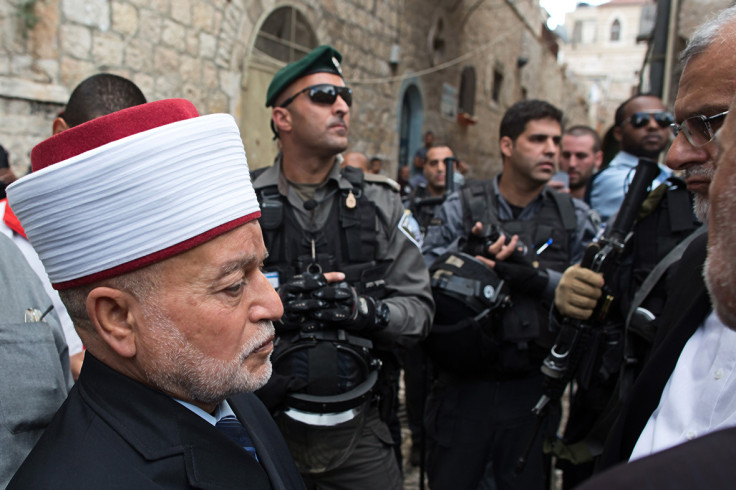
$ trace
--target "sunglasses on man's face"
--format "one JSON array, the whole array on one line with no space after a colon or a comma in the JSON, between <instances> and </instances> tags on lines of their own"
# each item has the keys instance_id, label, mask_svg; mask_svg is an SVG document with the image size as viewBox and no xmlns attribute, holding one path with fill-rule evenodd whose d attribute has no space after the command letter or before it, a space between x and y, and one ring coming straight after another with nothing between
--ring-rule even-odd
<instances>
[{"instance_id":1,"label":"sunglasses on man's face","mask_svg":"<svg viewBox=\"0 0 736 490\"><path fill-rule=\"evenodd\" d=\"M311 101L316 104L331 105L336 101L338 94L350 108L352 102L352 90L348 87L329 84L318 84L307 87L288 98L279 106L283 108L287 106L303 93L307 93Z\"/></svg>"},{"instance_id":2,"label":"sunglasses on man's face","mask_svg":"<svg viewBox=\"0 0 736 490\"><path fill-rule=\"evenodd\" d=\"M672 113L665 111L658 112L637 112L631 115L624 123L630 123L635 128L642 128L648 125L652 117L660 128L665 128L670 126L674 121L674 117Z\"/></svg>"}]
</instances>

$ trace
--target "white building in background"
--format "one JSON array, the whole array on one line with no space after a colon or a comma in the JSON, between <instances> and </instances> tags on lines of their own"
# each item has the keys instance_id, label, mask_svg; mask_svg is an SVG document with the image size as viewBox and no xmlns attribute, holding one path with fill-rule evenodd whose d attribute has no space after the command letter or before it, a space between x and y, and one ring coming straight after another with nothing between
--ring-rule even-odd
<instances>
[{"instance_id":1,"label":"white building in background","mask_svg":"<svg viewBox=\"0 0 736 490\"><path fill-rule=\"evenodd\" d=\"M612 125L615 111L619 104L641 89L647 91L647 80L642 80L641 73L647 53L647 41L654 25L656 2L652 0L612 0L596 7L580 2L574 11L566 15L564 24L563 41L560 45L559 61L565 65L572 78L587 87L590 123L602 134Z\"/></svg>"}]
</instances>

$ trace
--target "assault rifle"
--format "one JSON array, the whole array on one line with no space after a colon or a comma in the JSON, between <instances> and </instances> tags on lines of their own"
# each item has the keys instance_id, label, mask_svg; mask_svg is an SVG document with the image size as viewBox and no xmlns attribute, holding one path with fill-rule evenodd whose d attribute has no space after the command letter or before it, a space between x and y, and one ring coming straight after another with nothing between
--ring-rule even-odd
<instances>
[{"instance_id":1,"label":"assault rifle","mask_svg":"<svg viewBox=\"0 0 736 490\"><path fill-rule=\"evenodd\" d=\"M593 331L604 326L611 306L615 298L613 292L607 285L613 282L612 275L631 238L633 229L642 204L648 193L649 186L659 173L659 168L655 161L643 158L638 161L634 176L618 213L612 225L606 229L602 237L588 246L582 259L581 266L602 274L606 285L591 317L587 320L579 320L567 317L563 319L556 341L549 354L542 363L541 370L545 377L543 385L543 394L531 411L538 417L536 428L525 454L517 460L517 474L524 468L530 450L540 428L550 402L560 400L566 386L578 373L581 358L590 348L589 344Z\"/></svg>"}]
</instances>

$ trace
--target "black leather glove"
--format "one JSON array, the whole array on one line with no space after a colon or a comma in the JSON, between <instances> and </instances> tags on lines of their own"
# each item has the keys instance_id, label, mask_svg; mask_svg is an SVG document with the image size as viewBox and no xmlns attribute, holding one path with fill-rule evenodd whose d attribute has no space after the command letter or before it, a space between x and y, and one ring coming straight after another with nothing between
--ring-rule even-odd
<instances>
[{"instance_id":1,"label":"black leather glove","mask_svg":"<svg viewBox=\"0 0 736 490\"><path fill-rule=\"evenodd\" d=\"M512 292L534 296L538 296L543 293L549 281L549 277L546 270L537 268L525 257L514 257L514 260L498 261L495 263L494 270L511 288Z\"/></svg>"},{"instance_id":2,"label":"black leather glove","mask_svg":"<svg viewBox=\"0 0 736 490\"><path fill-rule=\"evenodd\" d=\"M312 296L318 300L324 302L327 306L311 312L312 317L328 326L334 326L357 332L368 332L381 330L388 325L390 318L390 313L387 305L380 301L368 296L360 296L355 289L345 282L329 284L313 292Z\"/></svg>"},{"instance_id":3,"label":"black leather glove","mask_svg":"<svg viewBox=\"0 0 736 490\"><path fill-rule=\"evenodd\" d=\"M292 277L285 283L281 285L278 292L284 308L284 314L281 320L283 326L290 329L302 329L306 330L323 328L323 325L312 317L311 312L329 306L326 302L313 297L313 292L327 285L327 281L322 274L304 273Z\"/></svg>"}]
</instances>

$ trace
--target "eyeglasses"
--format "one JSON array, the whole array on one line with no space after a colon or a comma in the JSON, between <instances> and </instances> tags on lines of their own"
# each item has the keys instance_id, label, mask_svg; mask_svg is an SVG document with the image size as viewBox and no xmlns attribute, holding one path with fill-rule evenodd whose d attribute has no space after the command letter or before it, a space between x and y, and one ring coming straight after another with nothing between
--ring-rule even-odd
<instances>
[{"instance_id":1,"label":"eyeglasses","mask_svg":"<svg viewBox=\"0 0 736 490\"><path fill-rule=\"evenodd\" d=\"M671 112L663 111L658 112L637 112L631 115L624 123L628 122L635 128L642 128L648 125L652 117L660 128L665 128L674 123L674 117Z\"/></svg>"},{"instance_id":2,"label":"eyeglasses","mask_svg":"<svg viewBox=\"0 0 736 490\"><path fill-rule=\"evenodd\" d=\"M352 102L352 90L348 87L329 84L318 84L307 87L288 98L279 106L283 108L287 106L303 93L307 93L311 101L317 104L332 105L336 101L338 94L350 108Z\"/></svg>"},{"instance_id":3,"label":"eyeglasses","mask_svg":"<svg viewBox=\"0 0 736 490\"><path fill-rule=\"evenodd\" d=\"M682 130L688 142L694 147L701 147L714 140L714 134L729 112L727 111L709 117L702 115L693 116L686 119L680 124L673 123L669 126L673 134L676 138Z\"/></svg>"}]
</instances>

